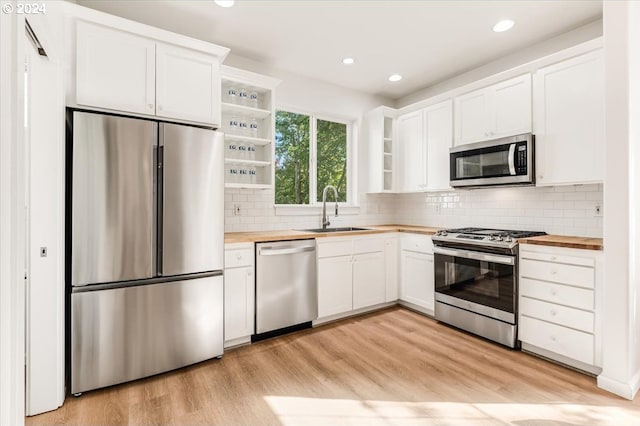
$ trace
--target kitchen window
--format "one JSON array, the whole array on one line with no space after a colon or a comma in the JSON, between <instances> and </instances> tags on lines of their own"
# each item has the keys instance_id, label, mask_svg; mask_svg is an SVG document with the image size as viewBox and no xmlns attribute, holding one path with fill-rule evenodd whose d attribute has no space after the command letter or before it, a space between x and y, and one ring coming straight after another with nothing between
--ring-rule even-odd
<instances>
[{"instance_id":1,"label":"kitchen window","mask_svg":"<svg viewBox=\"0 0 640 426\"><path fill-rule=\"evenodd\" d=\"M338 191L338 202L348 204L351 200L350 188L351 184L350 171L351 124L340 120L321 118L313 115L282 110L277 110L276 115L275 152L275 205L310 206L321 204L323 190L326 185L333 185ZM334 201L331 194L329 200Z\"/></svg>"}]
</instances>

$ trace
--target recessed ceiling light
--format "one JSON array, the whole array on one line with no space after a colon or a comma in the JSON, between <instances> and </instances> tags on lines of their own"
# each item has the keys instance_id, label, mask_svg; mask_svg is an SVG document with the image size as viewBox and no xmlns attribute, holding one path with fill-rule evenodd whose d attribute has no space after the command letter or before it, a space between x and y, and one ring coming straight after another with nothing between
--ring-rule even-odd
<instances>
[{"instance_id":1,"label":"recessed ceiling light","mask_svg":"<svg viewBox=\"0 0 640 426\"><path fill-rule=\"evenodd\" d=\"M214 0L214 1L218 6L228 8L228 7L232 7L234 4L234 0Z\"/></svg>"},{"instance_id":2,"label":"recessed ceiling light","mask_svg":"<svg viewBox=\"0 0 640 426\"><path fill-rule=\"evenodd\" d=\"M392 74L394 75L389 76L388 80L392 82L397 82L401 80L402 80L403 77L401 75L397 74Z\"/></svg>"},{"instance_id":3,"label":"recessed ceiling light","mask_svg":"<svg viewBox=\"0 0 640 426\"><path fill-rule=\"evenodd\" d=\"M346 65L350 65L354 63L355 61L356 60L352 57L345 57L344 59L343 57L342 63Z\"/></svg>"},{"instance_id":4,"label":"recessed ceiling light","mask_svg":"<svg viewBox=\"0 0 640 426\"><path fill-rule=\"evenodd\" d=\"M513 21L509 19L505 19L500 21L494 25L493 30L495 32L502 32L506 31L510 29L514 26L514 21Z\"/></svg>"}]
</instances>

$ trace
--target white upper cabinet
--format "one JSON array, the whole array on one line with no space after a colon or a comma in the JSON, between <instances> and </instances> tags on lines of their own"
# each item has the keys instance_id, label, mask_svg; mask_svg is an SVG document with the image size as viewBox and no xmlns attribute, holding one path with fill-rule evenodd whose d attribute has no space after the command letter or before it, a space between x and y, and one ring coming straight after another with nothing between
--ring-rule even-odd
<instances>
[{"instance_id":1,"label":"white upper cabinet","mask_svg":"<svg viewBox=\"0 0 640 426\"><path fill-rule=\"evenodd\" d=\"M396 151L394 134L395 110L385 106L381 106L371 111L365 115L363 132L365 143L361 145L358 151L360 158L360 163L364 165L360 170L360 182L362 186L362 190L369 193L392 192L396 189Z\"/></svg>"},{"instance_id":2,"label":"white upper cabinet","mask_svg":"<svg viewBox=\"0 0 640 426\"><path fill-rule=\"evenodd\" d=\"M400 162L402 166L399 171L401 174L401 191L405 192L420 191L424 189L426 185L426 150L425 137L424 118L423 111L420 110L399 116L397 120L399 145L400 151Z\"/></svg>"},{"instance_id":3,"label":"white upper cabinet","mask_svg":"<svg viewBox=\"0 0 640 426\"><path fill-rule=\"evenodd\" d=\"M76 104L81 105L216 125L220 125L220 64L217 56L177 46L162 43L124 31L78 20L76 38Z\"/></svg>"},{"instance_id":4,"label":"white upper cabinet","mask_svg":"<svg viewBox=\"0 0 640 426\"><path fill-rule=\"evenodd\" d=\"M427 152L426 156L427 190L445 190L450 189L449 182L449 151L453 142L453 120L452 101L450 100L429 107L424 110L424 115L426 138L426 148Z\"/></svg>"},{"instance_id":5,"label":"white upper cabinet","mask_svg":"<svg viewBox=\"0 0 640 426\"><path fill-rule=\"evenodd\" d=\"M220 66L218 58L190 50L167 45L158 44L156 50L156 115L164 117L211 123L220 123L220 103L221 93Z\"/></svg>"},{"instance_id":6,"label":"white upper cabinet","mask_svg":"<svg viewBox=\"0 0 640 426\"><path fill-rule=\"evenodd\" d=\"M155 42L132 34L78 21L77 30L77 85L76 102L80 105L96 106L121 111L127 111L144 114L155 114Z\"/></svg>"},{"instance_id":7,"label":"white upper cabinet","mask_svg":"<svg viewBox=\"0 0 640 426\"><path fill-rule=\"evenodd\" d=\"M603 54L601 49L542 68L534 74L534 115L536 142L536 168L537 186L553 185L602 182L604 177L604 150L605 146L604 131L604 73Z\"/></svg>"},{"instance_id":8,"label":"white upper cabinet","mask_svg":"<svg viewBox=\"0 0 640 426\"><path fill-rule=\"evenodd\" d=\"M456 97L454 102L455 118L455 146L459 145L530 132L532 128L531 99L531 76L529 73Z\"/></svg>"}]
</instances>

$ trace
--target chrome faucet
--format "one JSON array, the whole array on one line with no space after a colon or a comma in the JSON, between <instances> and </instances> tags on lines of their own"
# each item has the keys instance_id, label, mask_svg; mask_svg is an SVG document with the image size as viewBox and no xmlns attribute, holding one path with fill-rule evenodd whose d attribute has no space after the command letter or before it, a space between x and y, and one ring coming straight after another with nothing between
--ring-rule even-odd
<instances>
[{"instance_id":1,"label":"chrome faucet","mask_svg":"<svg viewBox=\"0 0 640 426\"><path fill-rule=\"evenodd\" d=\"M322 200L323 204L322 217L322 229L325 230L330 224L326 211L326 198L328 189L332 189L334 194L335 204L335 216L338 217L338 193L335 187L331 185L327 185L323 191Z\"/></svg>"}]
</instances>

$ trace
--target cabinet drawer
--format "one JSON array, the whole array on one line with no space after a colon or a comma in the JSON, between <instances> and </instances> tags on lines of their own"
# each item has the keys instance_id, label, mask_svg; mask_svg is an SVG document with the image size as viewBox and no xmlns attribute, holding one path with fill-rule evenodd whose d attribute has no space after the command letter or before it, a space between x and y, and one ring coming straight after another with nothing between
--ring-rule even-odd
<instances>
[{"instance_id":1,"label":"cabinet drawer","mask_svg":"<svg viewBox=\"0 0 640 426\"><path fill-rule=\"evenodd\" d=\"M353 253L356 254L372 253L377 252L384 252L384 240L377 238L361 238L353 240Z\"/></svg>"},{"instance_id":2,"label":"cabinet drawer","mask_svg":"<svg viewBox=\"0 0 640 426\"><path fill-rule=\"evenodd\" d=\"M246 266L252 266L254 262L253 250L249 248L245 249L229 250L225 251L225 268L230 268Z\"/></svg>"},{"instance_id":3,"label":"cabinet drawer","mask_svg":"<svg viewBox=\"0 0 640 426\"><path fill-rule=\"evenodd\" d=\"M317 241L317 254L318 258L322 258L331 257L351 255L353 251L353 239L346 239L348 240L326 241Z\"/></svg>"},{"instance_id":4,"label":"cabinet drawer","mask_svg":"<svg viewBox=\"0 0 640 426\"><path fill-rule=\"evenodd\" d=\"M554 303L573 307L581 309L590 310L594 310L594 294L593 290L589 290L546 282L523 278L520 283L520 293L521 295Z\"/></svg>"},{"instance_id":5,"label":"cabinet drawer","mask_svg":"<svg viewBox=\"0 0 640 426\"><path fill-rule=\"evenodd\" d=\"M432 241L430 237L425 237L421 238L407 238L402 240L401 246L402 250L406 250L418 252L422 253L433 254L433 245Z\"/></svg>"},{"instance_id":6,"label":"cabinet drawer","mask_svg":"<svg viewBox=\"0 0 640 426\"><path fill-rule=\"evenodd\" d=\"M521 341L582 362L590 365L594 365L594 337L590 334L574 330L528 317L521 317L520 319L518 336Z\"/></svg>"},{"instance_id":7,"label":"cabinet drawer","mask_svg":"<svg viewBox=\"0 0 640 426\"><path fill-rule=\"evenodd\" d=\"M593 267L595 266L595 258L575 256L566 255L562 255L550 253L541 253L522 250L520 254L521 259L526 259L565 264L571 265Z\"/></svg>"},{"instance_id":8,"label":"cabinet drawer","mask_svg":"<svg viewBox=\"0 0 640 426\"><path fill-rule=\"evenodd\" d=\"M520 298L520 313L527 316L551 322L560 325L569 327L590 333L594 332L594 314L592 313L537 300L526 297Z\"/></svg>"},{"instance_id":9,"label":"cabinet drawer","mask_svg":"<svg viewBox=\"0 0 640 426\"><path fill-rule=\"evenodd\" d=\"M554 282L592 289L594 286L594 269L591 267L579 266L556 263L527 259L523 259L520 263L520 269L522 277Z\"/></svg>"}]
</instances>

